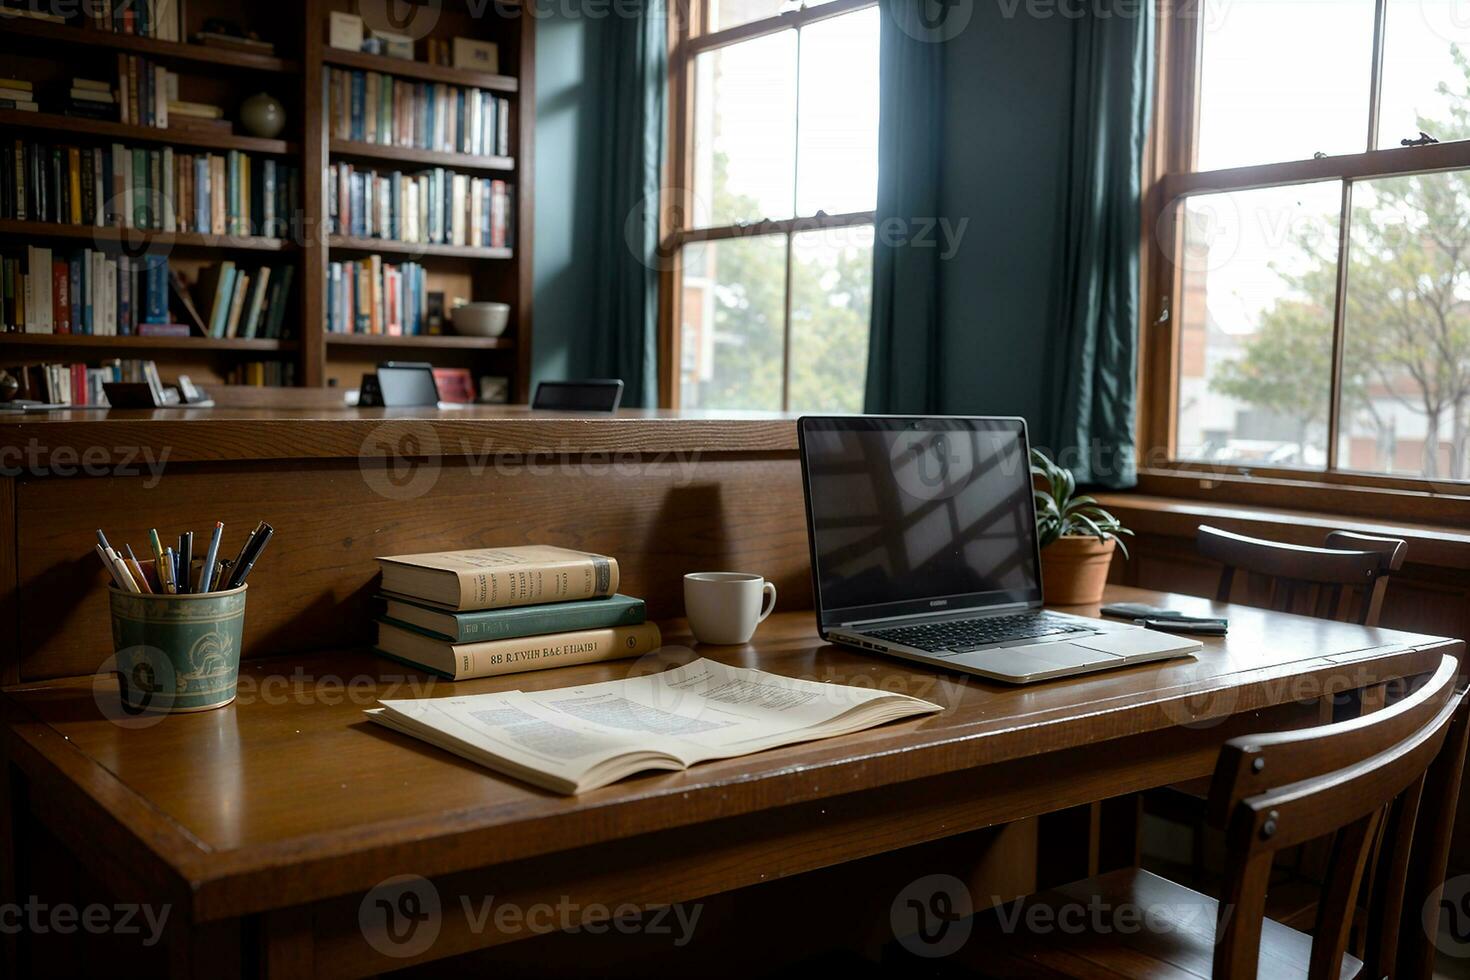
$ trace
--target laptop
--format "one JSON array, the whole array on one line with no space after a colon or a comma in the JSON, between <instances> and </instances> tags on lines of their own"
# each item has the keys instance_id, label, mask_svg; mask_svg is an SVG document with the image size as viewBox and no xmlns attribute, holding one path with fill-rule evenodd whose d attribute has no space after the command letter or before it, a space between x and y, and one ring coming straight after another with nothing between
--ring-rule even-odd
<instances>
[{"instance_id":1,"label":"laptop","mask_svg":"<svg viewBox=\"0 0 1470 980\"><path fill-rule=\"evenodd\" d=\"M1016 417L801 417L798 425L817 615L821 637L835 643L1001 681L1022 684L1193 654L1203 646L1194 639L1044 609L1026 422Z\"/></svg>"}]
</instances>

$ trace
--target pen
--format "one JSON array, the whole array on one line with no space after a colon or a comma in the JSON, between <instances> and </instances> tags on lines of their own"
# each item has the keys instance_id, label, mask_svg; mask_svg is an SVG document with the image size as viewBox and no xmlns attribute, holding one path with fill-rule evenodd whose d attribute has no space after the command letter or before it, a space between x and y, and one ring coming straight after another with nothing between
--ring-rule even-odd
<instances>
[{"instance_id":1,"label":"pen","mask_svg":"<svg viewBox=\"0 0 1470 980\"><path fill-rule=\"evenodd\" d=\"M165 560L164 550L155 528L148 531L149 543L154 554L155 566L155 573L160 586L160 592L167 592L164 564Z\"/></svg>"},{"instance_id":2,"label":"pen","mask_svg":"<svg viewBox=\"0 0 1470 980\"><path fill-rule=\"evenodd\" d=\"M178 578L180 593L187 594L191 592L193 541L195 534L191 531L187 531L180 535L178 554L178 561L180 574Z\"/></svg>"},{"instance_id":3,"label":"pen","mask_svg":"<svg viewBox=\"0 0 1470 980\"><path fill-rule=\"evenodd\" d=\"M116 568L110 560L100 544L94 546L95 550L114 583L114 585L120 589L126 589L119 576Z\"/></svg>"},{"instance_id":4,"label":"pen","mask_svg":"<svg viewBox=\"0 0 1470 980\"><path fill-rule=\"evenodd\" d=\"M229 588L237 588L243 585L247 577L273 534L273 528L268 524L261 522L259 533L253 536L252 542L253 546L245 559L245 563L235 568L230 580Z\"/></svg>"},{"instance_id":5,"label":"pen","mask_svg":"<svg viewBox=\"0 0 1470 980\"><path fill-rule=\"evenodd\" d=\"M165 549L161 565L161 572L163 591L168 594L175 594L177 590L174 580L174 550L170 547Z\"/></svg>"},{"instance_id":6,"label":"pen","mask_svg":"<svg viewBox=\"0 0 1470 980\"><path fill-rule=\"evenodd\" d=\"M117 570L119 583L125 590L134 593L140 593L141 590L133 579L130 571L114 549L108 547L105 551L109 560Z\"/></svg>"},{"instance_id":7,"label":"pen","mask_svg":"<svg viewBox=\"0 0 1470 980\"><path fill-rule=\"evenodd\" d=\"M140 592L144 594L153 594L153 590L150 584L148 577L133 553L131 547L125 544L126 557L123 562L132 574Z\"/></svg>"},{"instance_id":8,"label":"pen","mask_svg":"<svg viewBox=\"0 0 1470 980\"><path fill-rule=\"evenodd\" d=\"M222 522L216 522L206 553L201 570L198 591L203 594L211 591L218 551L222 535L223 526Z\"/></svg>"},{"instance_id":9,"label":"pen","mask_svg":"<svg viewBox=\"0 0 1470 980\"><path fill-rule=\"evenodd\" d=\"M230 565L232 572L230 578L222 578L220 585L220 590L226 590L233 587L230 583L233 577L233 570L241 566L253 542L263 523L262 521L255 530L251 531L241 548L236 558Z\"/></svg>"},{"instance_id":10,"label":"pen","mask_svg":"<svg viewBox=\"0 0 1470 980\"><path fill-rule=\"evenodd\" d=\"M96 534L99 544L104 551L108 550L111 547L103 532L100 528L96 530Z\"/></svg>"}]
</instances>

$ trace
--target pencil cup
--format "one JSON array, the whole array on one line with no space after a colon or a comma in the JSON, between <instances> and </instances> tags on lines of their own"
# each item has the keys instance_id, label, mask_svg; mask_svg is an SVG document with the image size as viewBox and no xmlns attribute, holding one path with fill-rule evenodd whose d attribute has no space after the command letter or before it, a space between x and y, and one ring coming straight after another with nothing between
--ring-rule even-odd
<instances>
[{"instance_id":1,"label":"pencil cup","mask_svg":"<svg viewBox=\"0 0 1470 980\"><path fill-rule=\"evenodd\" d=\"M230 591L180 595L134 594L109 586L114 649L122 703L131 710L166 712L195 712L221 707L235 700L246 602L247 584Z\"/></svg>"}]
</instances>

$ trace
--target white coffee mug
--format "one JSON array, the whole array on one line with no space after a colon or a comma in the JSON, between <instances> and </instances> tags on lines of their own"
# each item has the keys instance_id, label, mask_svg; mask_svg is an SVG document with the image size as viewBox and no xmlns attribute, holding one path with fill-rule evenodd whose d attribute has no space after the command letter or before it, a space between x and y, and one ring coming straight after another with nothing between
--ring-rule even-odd
<instances>
[{"instance_id":1,"label":"white coffee mug","mask_svg":"<svg viewBox=\"0 0 1470 980\"><path fill-rule=\"evenodd\" d=\"M684 590L686 614L695 637L701 643L720 645L736 645L748 643L758 624L766 619L774 609L776 600L776 587L759 575L731 572L698 572L684 575Z\"/></svg>"}]
</instances>

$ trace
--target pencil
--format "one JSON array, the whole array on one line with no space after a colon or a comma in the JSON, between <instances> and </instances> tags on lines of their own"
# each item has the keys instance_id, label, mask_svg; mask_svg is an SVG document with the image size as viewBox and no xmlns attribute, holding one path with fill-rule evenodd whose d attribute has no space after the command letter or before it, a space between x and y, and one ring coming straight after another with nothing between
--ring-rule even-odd
<instances>
[{"instance_id":1,"label":"pencil","mask_svg":"<svg viewBox=\"0 0 1470 980\"><path fill-rule=\"evenodd\" d=\"M130 546L124 545L127 553L123 563L130 570L141 593L146 594L153 594L149 580L141 565L133 554Z\"/></svg>"}]
</instances>

